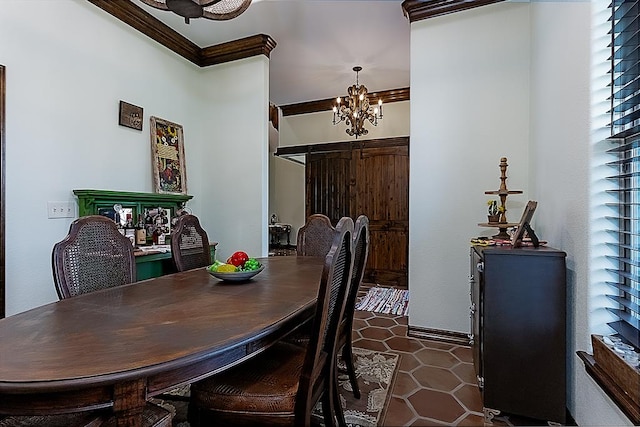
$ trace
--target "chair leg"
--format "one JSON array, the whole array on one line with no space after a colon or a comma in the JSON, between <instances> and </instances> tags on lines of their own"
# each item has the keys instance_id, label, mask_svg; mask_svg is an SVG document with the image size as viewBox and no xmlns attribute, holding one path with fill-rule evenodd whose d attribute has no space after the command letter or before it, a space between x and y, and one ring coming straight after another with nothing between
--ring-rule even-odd
<instances>
[{"instance_id":1,"label":"chair leg","mask_svg":"<svg viewBox=\"0 0 640 427\"><path fill-rule=\"evenodd\" d=\"M336 381L334 381L332 389L333 389L332 395L335 414L335 417L337 421L337 425L340 427L347 427L346 421L344 415L341 403L340 398L338 383L336 377Z\"/></svg>"},{"instance_id":2,"label":"chair leg","mask_svg":"<svg viewBox=\"0 0 640 427\"><path fill-rule=\"evenodd\" d=\"M361 395L356 375L353 359L352 348L350 339L343 347L342 352L342 357L344 362L346 366L347 373L352 387L353 394L356 399L360 399Z\"/></svg>"}]
</instances>

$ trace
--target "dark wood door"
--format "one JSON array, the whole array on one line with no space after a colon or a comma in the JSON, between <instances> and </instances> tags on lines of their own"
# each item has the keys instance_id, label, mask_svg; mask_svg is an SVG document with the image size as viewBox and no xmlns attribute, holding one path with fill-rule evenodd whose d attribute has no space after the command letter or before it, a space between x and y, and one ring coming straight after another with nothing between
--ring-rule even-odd
<instances>
[{"instance_id":1,"label":"dark wood door","mask_svg":"<svg viewBox=\"0 0 640 427\"><path fill-rule=\"evenodd\" d=\"M409 157L408 138L395 138L387 140L373 140L350 144L346 151L344 144L336 144L336 152L332 152L328 144L323 145L323 153L307 153L306 174L306 215L322 213L328 216L334 225L343 216L349 216L355 219L361 214L367 215L370 221L371 247L365 275L365 281L383 285L407 288L408 256L408 207Z\"/></svg>"},{"instance_id":2,"label":"dark wood door","mask_svg":"<svg viewBox=\"0 0 640 427\"><path fill-rule=\"evenodd\" d=\"M307 154L305 171L306 181L305 191L306 201L306 217L316 213L321 213L329 217L334 227L342 216L350 216L350 198L349 189L351 161L351 151L342 152L315 154Z\"/></svg>"},{"instance_id":3,"label":"dark wood door","mask_svg":"<svg viewBox=\"0 0 640 427\"><path fill-rule=\"evenodd\" d=\"M354 218L361 214L367 215L370 222L370 239L371 243L365 279L369 282L403 287L407 287L408 253L408 198L409 162L408 146L370 148L354 151L351 166L351 213Z\"/></svg>"}]
</instances>

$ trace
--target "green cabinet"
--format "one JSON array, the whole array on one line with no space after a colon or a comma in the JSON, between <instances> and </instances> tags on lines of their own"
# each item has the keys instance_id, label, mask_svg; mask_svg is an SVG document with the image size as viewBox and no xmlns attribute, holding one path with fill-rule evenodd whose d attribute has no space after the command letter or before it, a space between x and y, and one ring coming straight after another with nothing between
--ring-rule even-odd
<instances>
[{"instance_id":1,"label":"green cabinet","mask_svg":"<svg viewBox=\"0 0 640 427\"><path fill-rule=\"evenodd\" d=\"M131 209L134 220L147 209L152 209L160 207L170 210L171 217L187 203L193 196L184 194L127 192L104 190L79 189L73 191L78 199L78 210L79 216L93 215L99 214L101 210L106 210L113 209L114 205L120 205L125 209Z\"/></svg>"},{"instance_id":2,"label":"green cabinet","mask_svg":"<svg viewBox=\"0 0 640 427\"><path fill-rule=\"evenodd\" d=\"M115 212L114 206L119 204L124 212L130 213L134 222L141 215L150 210L161 208L168 212L169 221L176 216L176 212L180 211L193 196L184 194L127 192L106 190L82 189L72 190L78 199L78 212L79 216L95 215L100 214L111 217ZM145 254L141 252L136 252L137 280L142 280L176 272L170 252ZM216 243L211 243L212 259L215 259L215 253ZM121 221L126 221L126 218L121 218Z\"/></svg>"}]
</instances>

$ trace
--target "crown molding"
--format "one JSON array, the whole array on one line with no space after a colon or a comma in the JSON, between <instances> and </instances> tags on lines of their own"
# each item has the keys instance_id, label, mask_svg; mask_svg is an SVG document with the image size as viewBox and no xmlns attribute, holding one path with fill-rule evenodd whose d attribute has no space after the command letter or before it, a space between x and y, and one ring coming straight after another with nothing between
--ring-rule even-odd
<instances>
[{"instance_id":1,"label":"crown molding","mask_svg":"<svg viewBox=\"0 0 640 427\"><path fill-rule=\"evenodd\" d=\"M208 47L201 49L201 66L207 66L236 60L264 54L268 59L271 51L276 47L276 42L269 35L259 34L241 39Z\"/></svg>"},{"instance_id":2,"label":"crown molding","mask_svg":"<svg viewBox=\"0 0 640 427\"><path fill-rule=\"evenodd\" d=\"M475 8L504 1L505 0L404 0L402 3L403 14L408 17L411 23L422 20Z\"/></svg>"},{"instance_id":3,"label":"crown molding","mask_svg":"<svg viewBox=\"0 0 640 427\"><path fill-rule=\"evenodd\" d=\"M283 116L298 115L332 110L335 102L336 98L328 98L330 99L325 99L285 105L280 107ZM410 88L402 88L376 92L368 93L369 99L382 99L385 104L394 102L407 101L410 99Z\"/></svg>"},{"instance_id":4,"label":"crown molding","mask_svg":"<svg viewBox=\"0 0 640 427\"><path fill-rule=\"evenodd\" d=\"M203 67L255 56L262 54L269 57L271 50L276 46L276 42L268 35L256 35L237 40L208 47L201 48L139 7L129 0L87 0L93 4L121 21L198 66Z\"/></svg>"}]
</instances>

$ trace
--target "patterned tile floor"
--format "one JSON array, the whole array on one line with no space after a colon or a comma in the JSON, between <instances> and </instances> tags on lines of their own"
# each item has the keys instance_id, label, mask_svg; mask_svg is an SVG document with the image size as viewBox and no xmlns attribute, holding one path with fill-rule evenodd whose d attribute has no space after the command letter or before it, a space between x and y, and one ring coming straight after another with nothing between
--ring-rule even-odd
<instances>
[{"instance_id":1,"label":"patterned tile floor","mask_svg":"<svg viewBox=\"0 0 640 427\"><path fill-rule=\"evenodd\" d=\"M504 415L494 419L492 424L484 424L482 397L476 383L471 351L469 347L435 341L407 337L407 317L380 314L363 311L356 311L354 316L353 345L357 347L400 354L399 366L388 408L379 425L388 427L405 426L503 426L514 425L541 426L548 425L545 421L536 420L508 415Z\"/></svg>"}]
</instances>

